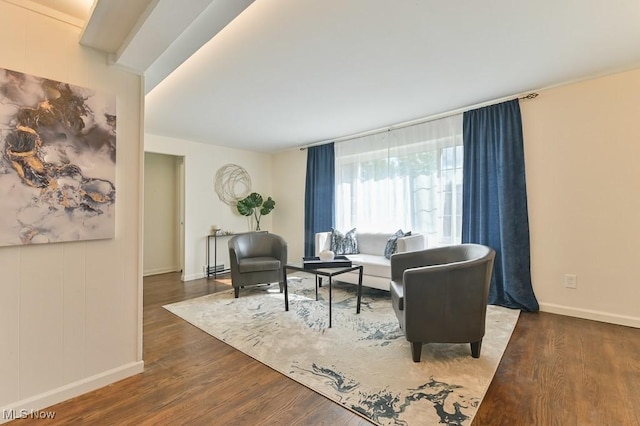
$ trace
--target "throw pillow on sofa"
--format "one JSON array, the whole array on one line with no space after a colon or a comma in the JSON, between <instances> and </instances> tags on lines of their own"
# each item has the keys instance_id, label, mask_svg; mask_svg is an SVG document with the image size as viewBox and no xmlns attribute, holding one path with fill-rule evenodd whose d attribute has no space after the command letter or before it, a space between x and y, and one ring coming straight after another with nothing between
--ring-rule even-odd
<instances>
[{"instance_id":1,"label":"throw pillow on sofa","mask_svg":"<svg viewBox=\"0 0 640 426\"><path fill-rule=\"evenodd\" d=\"M411 235L411 231L405 233L400 229L390 237L387 241L385 247L384 254L385 258L390 259L391 255L397 252L397 240L402 237Z\"/></svg>"},{"instance_id":2,"label":"throw pillow on sofa","mask_svg":"<svg viewBox=\"0 0 640 426\"><path fill-rule=\"evenodd\" d=\"M351 230L344 234L334 228L332 228L330 240L330 250L334 252L336 255L353 254L358 254L358 246L357 241L355 236L356 228L351 229Z\"/></svg>"}]
</instances>

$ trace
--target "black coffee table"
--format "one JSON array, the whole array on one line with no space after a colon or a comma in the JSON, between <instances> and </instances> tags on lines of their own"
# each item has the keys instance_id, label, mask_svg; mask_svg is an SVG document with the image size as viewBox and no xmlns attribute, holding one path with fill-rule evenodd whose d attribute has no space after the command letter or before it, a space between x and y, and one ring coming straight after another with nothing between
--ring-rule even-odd
<instances>
[{"instance_id":1,"label":"black coffee table","mask_svg":"<svg viewBox=\"0 0 640 426\"><path fill-rule=\"evenodd\" d=\"M332 325L331 317L332 317L331 301L332 297L332 277L345 273L357 270L359 271L359 276L357 290L357 305L356 314L360 313L362 287L363 267L362 265L356 265L340 267L316 267L312 268L306 267L303 262L287 263L283 269L284 279L285 311L289 311L288 295L287 270L292 270L306 272L314 274L316 287L316 300L318 300L319 277L328 277L329 287L329 329Z\"/></svg>"}]
</instances>

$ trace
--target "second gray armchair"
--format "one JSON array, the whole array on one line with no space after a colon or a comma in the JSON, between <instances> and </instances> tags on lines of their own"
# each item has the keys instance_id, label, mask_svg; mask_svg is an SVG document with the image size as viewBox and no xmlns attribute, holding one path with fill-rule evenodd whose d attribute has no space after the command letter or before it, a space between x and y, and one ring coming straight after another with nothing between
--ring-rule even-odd
<instances>
[{"instance_id":1,"label":"second gray armchair","mask_svg":"<svg viewBox=\"0 0 640 426\"><path fill-rule=\"evenodd\" d=\"M253 232L234 236L229 241L230 269L235 298L239 296L239 289L245 286L278 282L280 287L280 293L284 288L284 277L283 268L287 262L287 245L283 238L275 234L263 232Z\"/></svg>"},{"instance_id":2,"label":"second gray armchair","mask_svg":"<svg viewBox=\"0 0 640 426\"><path fill-rule=\"evenodd\" d=\"M485 331L485 322L489 288L495 255L495 251L489 247L475 244L456 245L396 254L391 257L391 284L390 288L392 305L406 338L411 344L413 361L420 362L422 345L426 343L470 343L472 356L476 358L480 356L481 346Z\"/></svg>"}]
</instances>

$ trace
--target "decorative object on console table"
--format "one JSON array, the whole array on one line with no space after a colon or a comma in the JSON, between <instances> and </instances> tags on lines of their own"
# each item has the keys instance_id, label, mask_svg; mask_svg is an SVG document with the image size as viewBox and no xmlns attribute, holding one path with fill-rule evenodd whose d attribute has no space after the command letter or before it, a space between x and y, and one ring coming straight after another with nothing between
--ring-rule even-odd
<instances>
[{"instance_id":1,"label":"decorative object on console table","mask_svg":"<svg viewBox=\"0 0 640 426\"><path fill-rule=\"evenodd\" d=\"M256 231L260 231L260 223L261 217L270 213L275 207L275 202L270 196L265 201L260 194L254 192L245 198L237 202L237 210L241 215L249 217L253 215L256 223Z\"/></svg>"}]
</instances>

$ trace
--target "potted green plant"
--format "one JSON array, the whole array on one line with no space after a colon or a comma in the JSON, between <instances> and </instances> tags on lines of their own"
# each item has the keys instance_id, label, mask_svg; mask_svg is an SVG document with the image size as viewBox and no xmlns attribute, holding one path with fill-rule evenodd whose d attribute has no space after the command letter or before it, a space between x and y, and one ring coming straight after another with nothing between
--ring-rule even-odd
<instances>
[{"instance_id":1,"label":"potted green plant","mask_svg":"<svg viewBox=\"0 0 640 426\"><path fill-rule=\"evenodd\" d=\"M269 196L265 201L260 194L253 192L243 199L237 202L237 210L241 215L249 217L253 215L256 223L256 231L260 231L260 221L262 216L270 213L275 207L275 201Z\"/></svg>"}]
</instances>

